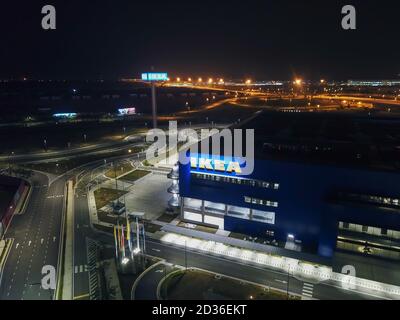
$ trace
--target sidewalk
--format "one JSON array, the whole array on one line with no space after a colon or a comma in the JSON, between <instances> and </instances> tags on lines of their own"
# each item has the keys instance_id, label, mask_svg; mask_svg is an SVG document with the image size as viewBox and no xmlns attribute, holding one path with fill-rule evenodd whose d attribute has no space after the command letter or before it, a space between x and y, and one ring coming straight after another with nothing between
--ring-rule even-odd
<instances>
[{"instance_id":1,"label":"sidewalk","mask_svg":"<svg viewBox=\"0 0 400 320\"><path fill-rule=\"evenodd\" d=\"M67 193L68 197L66 211L65 222L65 226L63 232L65 232L64 243L64 248L61 249L64 257L62 262L59 267L64 271L59 274L59 278L62 277L62 300L73 300L73 249L74 241L73 243L74 221L74 194L73 190L72 181L68 181L68 189Z\"/></svg>"}]
</instances>

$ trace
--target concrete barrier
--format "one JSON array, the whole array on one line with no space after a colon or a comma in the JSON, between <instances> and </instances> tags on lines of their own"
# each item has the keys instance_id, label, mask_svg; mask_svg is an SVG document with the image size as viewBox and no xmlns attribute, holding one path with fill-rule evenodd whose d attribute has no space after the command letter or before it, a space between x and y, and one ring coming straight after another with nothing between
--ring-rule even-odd
<instances>
[{"instance_id":1,"label":"concrete barrier","mask_svg":"<svg viewBox=\"0 0 400 320\"><path fill-rule=\"evenodd\" d=\"M65 234L62 238L64 243L61 250L60 255L63 256L63 262L60 264L63 271L59 273L59 277L61 282L60 287L59 298L63 300L73 300L73 244L74 216L74 202L73 183L70 179L67 184L67 189L66 212L64 221L66 226L63 226L64 232Z\"/></svg>"}]
</instances>

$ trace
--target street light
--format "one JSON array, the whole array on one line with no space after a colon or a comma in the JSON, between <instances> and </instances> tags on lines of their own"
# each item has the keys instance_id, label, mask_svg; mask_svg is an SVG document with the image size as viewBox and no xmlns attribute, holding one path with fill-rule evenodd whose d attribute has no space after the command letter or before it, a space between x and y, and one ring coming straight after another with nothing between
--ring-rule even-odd
<instances>
[{"instance_id":1,"label":"street light","mask_svg":"<svg viewBox=\"0 0 400 320\"><path fill-rule=\"evenodd\" d=\"M187 240L185 240L185 268L187 271Z\"/></svg>"},{"instance_id":2,"label":"street light","mask_svg":"<svg viewBox=\"0 0 400 320\"><path fill-rule=\"evenodd\" d=\"M298 86L300 86L302 84L302 80L298 78L299 79L295 79L294 84Z\"/></svg>"}]
</instances>

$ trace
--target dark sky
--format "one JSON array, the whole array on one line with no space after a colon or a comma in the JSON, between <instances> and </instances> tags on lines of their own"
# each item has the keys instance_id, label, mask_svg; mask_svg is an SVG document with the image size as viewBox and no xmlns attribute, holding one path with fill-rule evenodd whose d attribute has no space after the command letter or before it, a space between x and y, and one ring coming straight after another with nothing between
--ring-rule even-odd
<instances>
[{"instance_id":1,"label":"dark sky","mask_svg":"<svg viewBox=\"0 0 400 320\"><path fill-rule=\"evenodd\" d=\"M112 0L24 0L2 0L0 6L0 78L12 78L79 79L138 77L141 71L147 71L152 64L158 71L167 71L174 76L222 76L226 78L290 79L297 75L307 78L345 79L354 78L399 78L400 68L400 18L400 1L374 0L268 0L258 1L244 0L184 1L166 0L162 1ZM41 29L41 7L45 4L53 4L57 10L57 31L45 31ZM341 29L341 7L346 4L353 4L357 10L357 30L347 31Z\"/></svg>"}]
</instances>

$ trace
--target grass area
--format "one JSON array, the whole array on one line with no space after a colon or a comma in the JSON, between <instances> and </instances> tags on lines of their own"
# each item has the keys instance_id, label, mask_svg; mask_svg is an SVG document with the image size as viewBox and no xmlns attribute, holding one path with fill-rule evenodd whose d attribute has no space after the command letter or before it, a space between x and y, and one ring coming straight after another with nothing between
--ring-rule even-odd
<instances>
[{"instance_id":1,"label":"grass area","mask_svg":"<svg viewBox=\"0 0 400 320\"><path fill-rule=\"evenodd\" d=\"M123 175L133 170L134 168L130 162L123 162L125 163L118 164L114 167L108 170L104 175L110 178L115 178Z\"/></svg>"},{"instance_id":2,"label":"grass area","mask_svg":"<svg viewBox=\"0 0 400 320\"><path fill-rule=\"evenodd\" d=\"M164 213L164 214L157 218L157 220L162 222L169 223L173 221L176 217L176 215L172 215Z\"/></svg>"},{"instance_id":3,"label":"grass area","mask_svg":"<svg viewBox=\"0 0 400 320\"><path fill-rule=\"evenodd\" d=\"M190 227L188 223L182 222L181 221L178 225L179 227L183 227L188 229L200 231L209 233L214 234L218 231L218 228L214 228L200 225L195 225L195 227L194 228Z\"/></svg>"},{"instance_id":4,"label":"grass area","mask_svg":"<svg viewBox=\"0 0 400 320\"><path fill-rule=\"evenodd\" d=\"M130 181L128 182L133 182L151 173L149 172L151 171L141 170L135 170L119 178L121 180Z\"/></svg>"},{"instance_id":5,"label":"grass area","mask_svg":"<svg viewBox=\"0 0 400 320\"><path fill-rule=\"evenodd\" d=\"M152 167L153 166L147 159L143 161L143 165L147 167Z\"/></svg>"},{"instance_id":6,"label":"grass area","mask_svg":"<svg viewBox=\"0 0 400 320\"><path fill-rule=\"evenodd\" d=\"M270 289L257 285L221 276L217 276L213 273L196 270L183 270L169 275L162 285L160 292L161 296L165 299L172 300L287 300L287 295L281 291ZM291 296L290 299L298 299L300 298Z\"/></svg>"},{"instance_id":7,"label":"grass area","mask_svg":"<svg viewBox=\"0 0 400 320\"><path fill-rule=\"evenodd\" d=\"M100 188L96 190L95 189L94 193L96 205L96 208L99 209L103 207L113 201L117 199L123 195L127 193L127 191L119 190L108 188Z\"/></svg>"}]
</instances>

